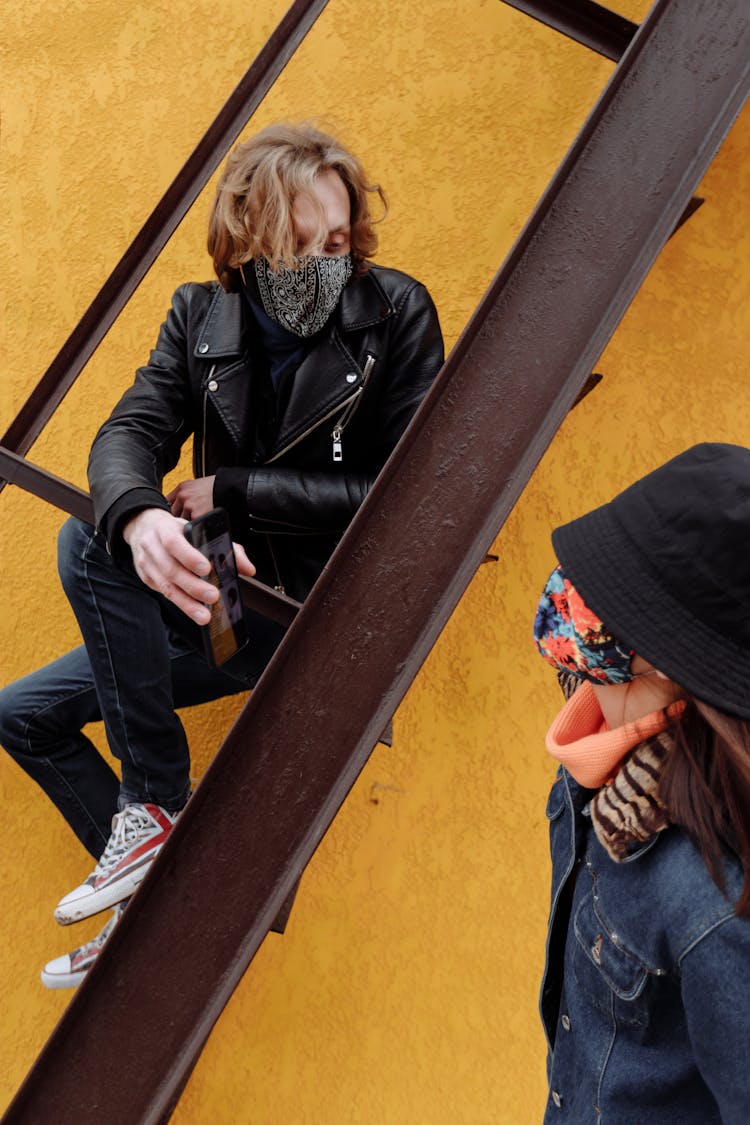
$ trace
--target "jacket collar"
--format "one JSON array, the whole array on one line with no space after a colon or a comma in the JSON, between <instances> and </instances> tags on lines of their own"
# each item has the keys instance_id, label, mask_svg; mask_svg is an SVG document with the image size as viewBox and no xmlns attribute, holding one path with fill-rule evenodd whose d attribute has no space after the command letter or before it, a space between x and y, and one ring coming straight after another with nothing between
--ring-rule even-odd
<instances>
[{"instance_id":1,"label":"jacket collar","mask_svg":"<svg viewBox=\"0 0 750 1125\"><path fill-rule=\"evenodd\" d=\"M208 313L197 338L193 353L196 357L208 360L240 354L245 350L248 315L244 298L241 293L228 293L219 286L209 307ZM394 314L395 308L377 279L374 271L370 269L367 274L353 279L343 291L336 315L341 330L348 331L364 328L381 322Z\"/></svg>"},{"instance_id":2,"label":"jacket collar","mask_svg":"<svg viewBox=\"0 0 750 1125\"><path fill-rule=\"evenodd\" d=\"M247 322L247 315L244 298L241 293L228 293L222 288L218 286L209 307L208 313L198 335L194 348L195 357L209 360L242 353L244 349L243 339Z\"/></svg>"},{"instance_id":3,"label":"jacket collar","mask_svg":"<svg viewBox=\"0 0 750 1125\"><path fill-rule=\"evenodd\" d=\"M343 291L338 310L339 323L342 330L346 331L364 328L381 322L395 313L395 308L377 278L376 269L370 268L365 275L354 278Z\"/></svg>"}]
</instances>

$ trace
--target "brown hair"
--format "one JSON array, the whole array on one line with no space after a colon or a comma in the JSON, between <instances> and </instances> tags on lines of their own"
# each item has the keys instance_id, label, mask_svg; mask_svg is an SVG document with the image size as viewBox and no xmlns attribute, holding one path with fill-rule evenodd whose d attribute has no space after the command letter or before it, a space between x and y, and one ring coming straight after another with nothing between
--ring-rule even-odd
<instances>
[{"instance_id":1,"label":"brown hair","mask_svg":"<svg viewBox=\"0 0 750 1125\"><path fill-rule=\"evenodd\" d=\"M750 722L730 715L691 697L675 729L675 748L667 760L660 784L660 795L666 806L671 822L684 828L693 839L716 885L726 893L726 884L722 861L724 852L733 853L742 864L744 875L742 890L735 906L735 914L750 919Z\"/></svg>"},{"instance_id":2,"label":"brown hair","mask_svg":"<svg viewBox=\"0 0 750 1125\"><path fill-rule=\"evenodd\" d=\"M387 209L386 197L379 185L369 184L359 160L335 139L308 123L280 123L266 128L250 140L237 146L228 158L218 186L209 221L208 248L219 281L228 292L238 289L238 267L253 257L264 256L274 268L281 263L292 264L324 233L324 214L320 207L319 228L309 245L299 248L292 218L292 207L297 193L311 190L317 175L331 169L339 174L347 189L351 207L351 251L356 273L366 272L365 260L377 249L377 239L370 211L370 195L377 195L383 206L383 218Z\"/></svg>"}]
</instances>

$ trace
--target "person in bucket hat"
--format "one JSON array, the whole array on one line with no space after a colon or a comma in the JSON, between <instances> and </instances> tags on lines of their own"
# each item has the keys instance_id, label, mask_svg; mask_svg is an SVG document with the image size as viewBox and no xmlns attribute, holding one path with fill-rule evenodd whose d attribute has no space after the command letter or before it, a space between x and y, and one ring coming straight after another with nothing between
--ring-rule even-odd
<instances>
[{"instance_id":1,"label":"person in bucket hat","mask_svg":"<svg viewBox=\"0 0 750 1125\"><path fill-rule=\"evenodd\" d=\"M631 486L608 503L554 531L552 539L558 561L540 599L533 630L539 651L556 669L569 698L547 733L547 749L561 764L548 802L552 859L552 904L540 1008L548 1042L549 1097L544 1121L592 1125L745 1125L750 1113L750 797L750 449L707 442L687 450Z\"/></svg>"}]
</instances>

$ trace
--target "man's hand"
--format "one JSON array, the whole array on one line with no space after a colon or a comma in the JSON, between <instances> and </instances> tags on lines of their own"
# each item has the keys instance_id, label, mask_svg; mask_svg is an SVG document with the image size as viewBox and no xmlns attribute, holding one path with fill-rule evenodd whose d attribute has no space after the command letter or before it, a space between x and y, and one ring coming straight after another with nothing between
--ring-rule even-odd
<instances>
[{"instance_id":1,"label":"man's hand","mask_svg":"<svg viewBox=\"0 0 750 1125\"><path fill-rule=\"evenodd\" d=\"M213 491L215 476L209 476L196 479L185 480L179 483L166 497L171 507L172 515L190 520L206 514L214 508L213 497Z\"/></svg>"},{"instance_id":2,"label":"man's hand","mask_svg":"<svg viewBox=\"0 0 750 1125\"><path fill-rule=\"evenodd\" d=\"M210 572L210 564L203 554L186 541L182 529L186 521L158 508L141 510L127 522L123 529L123 538L130 547L136 572L146 585L174 603L199 625L207 625L210 620L210 612L205 603L214 603L219 595L217 589L205 579ZM255 568L248 558L243 547L235 542L234 549L238 572L247 576L255 575Z\"/></svg>"}]
</instances>

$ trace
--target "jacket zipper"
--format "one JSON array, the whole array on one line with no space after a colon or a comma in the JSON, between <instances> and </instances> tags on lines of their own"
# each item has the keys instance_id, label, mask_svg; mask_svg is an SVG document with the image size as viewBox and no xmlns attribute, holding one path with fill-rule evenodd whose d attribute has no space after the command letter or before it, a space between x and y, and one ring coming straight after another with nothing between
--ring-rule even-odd
<instances>
[{"instance_id":1,"label":"jacket zipper","mask_svg":"<svg viewBox=\"0 0 750 1125\"><path fill-rule=\"evenodd\" d=\"M276 577L277 583L273 588L278 592L282 594L286 593L285 587L282 581L276 557L273 548L270 534L266 532L265 537Z\"/></svg>"},{"instance_id":2,"label":"jacket zipper","mask_svg":"<svg viewBox=\"0 0 750 1125\"><path fill-rule=\"evenodd\" d=\"M203 397L202 421L203 425L201 448L201 476L206 477L206 438L207 416L208 384L213 377L216 367L214 363L209 372L204 386Z\"/></svg>"},{"instance_id":3,"label":"jacket zipper","mask_svg":"<svg viewBox=\"0 0 750 1125\"><path fill-rule=\"evenodd\" d=\"M303 440L311 433L321 425L335 415L342 408L340 403L335 408L319 419L301 434L264 463L267 465L272 463L278 459ZM362 386L350 398L346 400L344 405L348 405L354 399L358 398L362 391Z\"/></svg>"},{"instance_id":4,"label":"jacket zipper","mask_svg":"<svg viewBox=\"0 0 750 1125\"><path fill-rule=\"evenodd\" d=\"M373 354L368 352L363 370L363 379L359 395L350 401L335 424L332 433L332 458L334 463L339 463L343 461L343 452L341 439L345 428L349 423L359 404L359 400L365 389L376 360Z\"/></svg>"},{"instance_id":5,"label":"jacket zipper","mask_svg":"<svg viewBox=\"0 0 750 1125\"><path fill-rule=\"evenodd\" d=\"M366 386L377 358L371 353L367 353L361 385L354 394L343 403L344 409L334 427L333 434L333 459L336 463L342 460L341 437L344 429L353 415ZM340 410L342 404L339 404L264 463L270 464L277 460ZM206 476L206 423L208 391L208 385L215 371L215 364L209 371L204 390L203 403L203 432L201 454L202 475ZM277 580L274 589L284 595L285 591L269 534L266 533L267 544Z\"/></svg>"},{"instance_id":6,"label":"jacket zipper","mask_svg":"<svg viewBox=\"0 0 750 1125\"><path fill-rule=\"evenodd\" d=\"M316 429L335 415L344 407L344 415L347 415L346 423L354 411L354 405L363 393L376 359L371 353L367 353L366 361L363 370L363 381L360 387L352 395L322 417L309 427L301 434L266 461L266 465L273 463L306 438Z\"/></svg>"}]
</instances>

